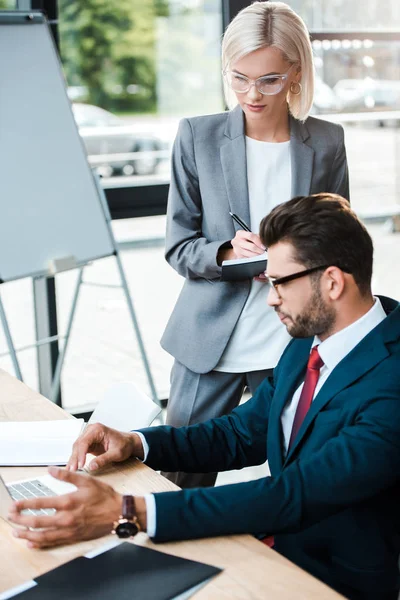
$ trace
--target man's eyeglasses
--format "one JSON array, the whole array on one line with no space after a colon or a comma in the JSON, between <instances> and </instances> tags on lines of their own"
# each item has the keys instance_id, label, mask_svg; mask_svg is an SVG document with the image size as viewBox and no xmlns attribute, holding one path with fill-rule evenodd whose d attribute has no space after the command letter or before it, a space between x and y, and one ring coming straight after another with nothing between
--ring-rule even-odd
<instances>
[{"instance_id":1,"label":"man's eyeglasses","mask_svg":"<svg viewBox=\"0 0 400 600\"><path fill-rule=\"evenodd\" d=\"M283 88L288 78L290 72L295 65L292 65L285 74L278 74L263 76L255 80L249 78L233 71L224 71L223 74L228 84L232 90L238 93L247 93L253 85L254 85L259 92L264 95L274 95L279 93Z\"/></svg>"},{"instance_id":2,"label":"man's eyeglasses","mask_svg":"<svg viewBox=\"0 0 400 600\"><path fill-rule=\"evenodd\" d=\"M318 271L327 269L330 265L320 265L285 276L278 278L270 277L265 272L266 282L270 284L275 290L277 293L277 286L281 285L300 278L311 274Z\"/></svg>"}]
</instances>

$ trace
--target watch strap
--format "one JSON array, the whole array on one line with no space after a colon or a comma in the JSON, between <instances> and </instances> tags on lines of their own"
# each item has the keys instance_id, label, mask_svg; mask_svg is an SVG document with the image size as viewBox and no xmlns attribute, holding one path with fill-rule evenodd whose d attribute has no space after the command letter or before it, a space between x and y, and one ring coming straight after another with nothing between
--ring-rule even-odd
<instances>
[{"instance_id":1,"label":"watch strap","mask_svg":"<svg viewBox=\"0 0 400 600\"><path fill-rule=\"evenodd\" d=\"M122 504L122 517L129 520L133 520L136 516L135 506L134 501L134 497L131 495L123 495Z\"/></svg>"}]
</instances>

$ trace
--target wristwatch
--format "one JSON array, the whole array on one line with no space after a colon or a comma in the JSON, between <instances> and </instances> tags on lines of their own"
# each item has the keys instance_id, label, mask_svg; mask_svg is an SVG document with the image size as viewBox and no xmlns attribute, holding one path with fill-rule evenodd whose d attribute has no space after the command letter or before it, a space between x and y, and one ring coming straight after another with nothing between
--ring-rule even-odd
<instances>
[{"instance_id":1,"label":"wristwatch","mask_svg":"<svg viewBox=\"0 0 400 600\"><path fill-rule=\"evenodd\" d=\"M124 495L122 505L122 513L117 521L114 521L112 533L117 535L120 539L125 539L133 537L140 531L140 527L135 510L134 499L132 495Z\"/></svg>"}]
</instances>

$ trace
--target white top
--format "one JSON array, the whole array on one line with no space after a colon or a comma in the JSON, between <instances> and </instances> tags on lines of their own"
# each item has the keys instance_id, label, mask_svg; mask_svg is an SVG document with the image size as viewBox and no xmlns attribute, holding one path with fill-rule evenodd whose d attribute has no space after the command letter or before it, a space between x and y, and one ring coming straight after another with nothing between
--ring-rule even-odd
<instances>
[{"instance_id":1,"label":"white top","mask_svg":"<svg viewBox=\"0 0 400 600\"><path fill-rule=\"evenodd\" d=\"M318 350L320 356L324 363L320 371L320 374L313 398L313 401L332 371L347 354L371 331L382 321L387 317L380 301L377 297L373 306L365 315L344 329L329 337L325 341L321 342L317 336L314 339L312 346L319 345ZM282 413L281 420L284 437L284 448L286 454L288 447L295 414L300 397L304 382L296 390L291 400L286 406Z\"/></svg>"},{"instance_id":2,"label":"white top","mask_svg":"<svg viewBox=\"0 0 400 600\"><path fill-rule=\"evenodd\" d=\"M321 342L318 337L315 337L312 346L319 345L319 353L324 363L320 371L320 375L313 398L314 399L333 370L345 356L351 352L358 343L387 317L379 299L375 298L374 306L364 315L352 324ZM295 414L304 381L295 392L291 400L286 406L281 416L281 423L284 435L284 447L286 453L288 447ZM156 509L155 500L152 494L145 495L147 514L147 533L151 538L156 534ZM142 433L136 432L140 437L143 445L145 462L149 451L149 446Z\"/></svg>"},{"instance_id":3,"label":"white top","mask_svg":"<svg viewBox=\"0 0 400 600\"><path fill-rule=\"evenodd\" d=\"M272 308L267 305L268 288L264 282L252 281L249 296L226 348L215 370L233 373L243 373L275 367L284 349L291 338ZM276 206L291 198L291 175L290 142L276 143L265 142L246 137L246 156L251 230L258 233L261 220Z\"/></svg>"}]
</instances>

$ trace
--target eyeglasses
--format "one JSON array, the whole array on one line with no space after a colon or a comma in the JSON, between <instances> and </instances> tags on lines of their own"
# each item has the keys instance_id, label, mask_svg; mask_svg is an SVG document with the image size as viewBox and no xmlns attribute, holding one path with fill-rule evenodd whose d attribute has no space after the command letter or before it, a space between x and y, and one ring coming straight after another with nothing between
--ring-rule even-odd
<instances>
[{"instance_id":1,"label":"eyeglasses","mask_svg":"<svg viewBox=\"0 0 400 600\"><path fill-rule=\"evenodd\" d=\"M283 88L288 78L290 72L295 65L293 64L285 74L266 75L253 80L245 76L235 72L229 71L224 71L223 74L228 84L232 90L238 93L247 93L253 85L256 87L257 91L264 95L274 95L279 93Z\"/></svg>"},{"instance_id":2,"label":"eyeglasses","mask_svg":"<svg viewBox=\"0 0 400 600\"><path fill-rule=\"evenodd\" d=\"M278 278L271 277L265 274L267 282L271 285L279 296L279 293L277 289L277 286L281 285L300 278L308 275L318 271L327 269L330 265L322 265L314 267L298 272L285 276Z\"/></svg>"}]
</instances>

